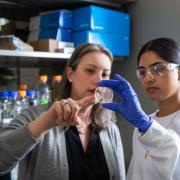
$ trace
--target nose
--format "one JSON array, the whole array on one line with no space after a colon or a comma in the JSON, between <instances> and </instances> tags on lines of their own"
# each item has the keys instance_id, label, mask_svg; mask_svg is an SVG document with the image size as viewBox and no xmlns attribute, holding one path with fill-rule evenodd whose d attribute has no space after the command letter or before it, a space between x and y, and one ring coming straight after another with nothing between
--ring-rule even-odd
<instances>
[{"instance_id":1,"label":"nose","mask_svg":"<svg viewBox=\"0 0 180 180\"><path fill-rule=\"evenodd\" d=\"M149 82L147 83L152 82L156 79L155 78L151 71L148 69L146 74L144 78L144 82Z\"/></svg>"},{"instance_id":2,"label":"nose","mask_svg":"<svg viewBox=\"0 0 180 180\"><path fill-rule=\"evenodd\" d=\"M94 81L96 85L99 81L103 80L103 78L102 73L97 73L94 78Z\"/></svg>"}]
</instances>

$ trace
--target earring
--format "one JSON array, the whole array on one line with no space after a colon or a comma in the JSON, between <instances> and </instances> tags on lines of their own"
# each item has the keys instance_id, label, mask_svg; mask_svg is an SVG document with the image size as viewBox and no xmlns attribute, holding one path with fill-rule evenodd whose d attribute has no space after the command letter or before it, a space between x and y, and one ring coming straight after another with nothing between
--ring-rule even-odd
<instances>
[{"instance_id":1,"label":"earring","mask_svg":"<svg viewBox=\"0 0 180 180\"><path fill-rule=\"evenodd\" d=\"M70 84L72 81L70 78L69 80Z\"/></svg>"}]
</instances>

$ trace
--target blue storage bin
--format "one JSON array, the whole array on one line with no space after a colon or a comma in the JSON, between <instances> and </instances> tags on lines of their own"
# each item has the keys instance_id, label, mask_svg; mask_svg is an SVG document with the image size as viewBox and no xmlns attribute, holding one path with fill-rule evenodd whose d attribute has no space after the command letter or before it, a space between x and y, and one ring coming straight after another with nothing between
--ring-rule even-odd
<instances>
[{"instance_id":1,"label":"blue storage bin","mask_svg":"<svg viewBox=\"0 0 180 180\"><path fill-rule=\"evenodd\" d=\"M93 43L97 43L103 45L111 51L114 56L128 56L130 51L129 48L130 44L129 40L129 36L121 36L121 34L117 33L108 33L93 31L89 30L87 31L83 31L73 32L73 41L75 44L75 46L77 46L81 44L86 42Z\"/></svg>"},{"instance_id":2,"label":"blue storage bin","mask_svg":"<svg viewBox=\"0 0 180 180\"><path fill-rule=\"evenodd\" d=\"M39 35L39 39L54 39L58 41L63 41L72 42L72 35L71 30L67 29L57 28L51 28L49 29L44 29L40 31Z\"/></svg>"},{"instance_id":3,"label":"blue storage bin","mask_svg":"<svg viewBox=\"0 0 180 180\"><path fill-rule=\"evenodd\" d=\"M56 27L67 28L72 28L72 12L67 10L59 10L61 11L52 12L41 14L40 19L40 29L52 28Z\"/></svg>"},{"instance_id":4,"label":"blue storage bin","mask_svg":"<svg viewBox=\"0 0 180 180\"><path fill-rule=\"evenodd\" d=\"M107 32L112 32L119 33L123 35L129 35L130 33L130 18L128 14L117 11L104 8L96 6L91 5L86 7L76 9L72 11L73 17L73 23L72 27L73 31L88 30L93 30Z\"/></svg>"}]
</instances>

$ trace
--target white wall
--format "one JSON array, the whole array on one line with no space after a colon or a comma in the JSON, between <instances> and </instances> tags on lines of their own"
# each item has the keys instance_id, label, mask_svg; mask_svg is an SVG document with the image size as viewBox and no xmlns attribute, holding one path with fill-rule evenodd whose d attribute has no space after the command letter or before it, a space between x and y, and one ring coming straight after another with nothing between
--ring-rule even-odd
<instances>
[{"instance_id":1,"label":"white wall","mask_svg":"<svg viewBox=\"0 0 180 180\"><path fill-rule=\"evenodd\" d=\"M156 105L149 101L143 90L141 85L136 77L136 73L135 73L137 65L136 60L137 62L137 56L138 52L144 43L150 40L155 38L164 36L173 38L180 42L180 0L137 0L136 2L127 6L128 12L130 14L131 18L131 53L130 57L126 58L122 61L114 63L114 68L113 72L119 73L129 81L132 85L136 91L139 97L139 99L145 112L150 113L156 109ZM126 166L128 166L130 160L131 154L131 146L132 126L125 121L121 117L118 123L120 128L123 141L125 154Z\"/></svg>"}]
</instances>

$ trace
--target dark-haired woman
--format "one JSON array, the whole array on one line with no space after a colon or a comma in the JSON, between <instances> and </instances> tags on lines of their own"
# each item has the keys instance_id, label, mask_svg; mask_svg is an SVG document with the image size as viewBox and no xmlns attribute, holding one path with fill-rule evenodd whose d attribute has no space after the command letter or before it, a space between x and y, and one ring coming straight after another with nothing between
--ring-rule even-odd
<instances>
[{"instance_id":1,"label":"dark-haired woman","mask_svg":"<svg viewBox=\"0 0 180 180\"><path fill-rule=\"evenodd\" d=\"M143 87L150 99L156 102L159 106L158 110L149 116L143 111L139 102L136 94L130 84L124 79L118 75L116 75L114 80L105 80L100 82L99 85L109 87L114 91L122 98L122 102L118 103L113 103L103 104L104 107L120 113L131 123L136 127L133 136L133 153L127 176L127 180L180 180L180 66L180 47L179 43L169 38L159 38L148 42L141 49L138 56L138 62L137 75Z\"/></svg>"}]
</instances>

